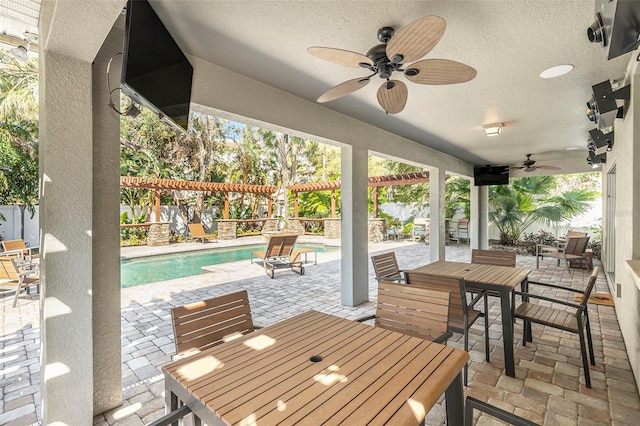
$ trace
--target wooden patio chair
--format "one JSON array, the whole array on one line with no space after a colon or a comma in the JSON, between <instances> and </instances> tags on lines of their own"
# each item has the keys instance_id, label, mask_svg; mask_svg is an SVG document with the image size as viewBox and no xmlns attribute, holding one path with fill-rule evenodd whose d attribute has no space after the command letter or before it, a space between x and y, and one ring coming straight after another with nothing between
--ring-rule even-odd
<instances>
[{"instance_id":1,"label":"wooden patio chair","mask_svg":"<svg viewBox=\"0 0 640 426\"><path fill-rule=\"evenodd\" d=\"M486 321L486 313L473 309L478 300L485 296L484 291L472 298L471 302L467 303L465 280L461 277L444 276L411 271L406 271L406 276L408 285L413 286L417 286L433 290L450 292L450 306L448 320L448 331L464 334L464 350L468 352L469 348L468 336L470 327L481 317L485 317L484 326L485 330L485 351L486 361L489 361L489 342L488 321ZM464 384L467 385L468 373L468 365L466 365L464 371Z\"/></svg>"},{"instance_id":2,"label":"wooden patio chair","mask_svg":"<svg viewBox=\"0 0 640 426\"><path fill-rule=\"evenodd\" d=\"M516 252L507 251L489 250L473 249L472 252L471 263L476 264L482 264L502 266L515 267L516 265ZM500 294L496 292L487 291L486 296L500 297ZM484 304L485 313L488 309L488 301L486 297L484 298L485 306ZM474 294L478 294L478 291L472 290L468 291Z\"/></svg>"},{"instance_id":3,"label":"wooden patio chair","mask_svg":"<svg viewBox=\"0 0 640 426\"><path fill-rule=\"evenodd\" d=\"M189 232L193 239L200 240L204 243L209 240L217 241L217 234L212 234L206 233L202 224L203 223L192 223L188 224Z\"/></svg>"},{"instance_id":4,"label":"wooden patio chair","mask_svg":"<svg viewBox=\"0 0 640 426\"><path fill-rule=\"evenodd\" d=\"M252 251L250 260L252 264L255 257L261 259L266 273L269 277L274 278L275 269L287 268L304 276L305 270L302 264L301 251L294 251L294 247L297 241L298 235L294 234L277 234L270 237L266 250L262 251Z\"/></svg>"},{"instance_id":5,"label":"wooden patio chair","mask_svg":"<svg viewBox=\"0 0 640 426\"><path fill-rule=\"evenodd\" d=\"M187 356L209 348L251 332L258 328L254 326L249 303L247 290L237 292L177 307L171 308L171 315L175 340L176 352L179 357Z\"/></svg>"},{"instance_id":6,"label":"wooden patio chair","mask_svg":"<svg viewBox=\"0 0 640 426\"><path fill-rule=\"evenodd\" d=\"M459 246L460 240L463 239L469 240L469 219L465 218L460 218L456 224L453 230L453 234L450 238L450 240L455 240L457 246Z\"/></svg>"},{"instance_id":7,"label":"wooden patio chair","mask_svg":"<svg viewBox=\"0 0 640 426\"><path fill-rule=\"evenodd\" d=\"M560 250L553 252L544 252L536 251L536 265L539 269L539 260L545 258L545 257L557 259L557 265L560 266L560 261L564 259L568 273L571 273L571 262L579 261L581 264L583 260L588 268L588 261L586 251L590 237L571 237L566 240L564 247Z\"/></svg>"},{"instance_id":8,"label":"wooden patio chair","mask_svg":"<svg viewBox=\"0 0 640 426\"><path fill-rule=\"evenodd\" d=\"M8 252L12 254L15 254L22 258L28 262L32 262L34 257L38 257L31 252L35 249L27 246L26 242L22 239L17 239L15 240L7 240L0 242L2 246L4 252Z\"/></svg>"},{"instance_id":9,"label":"wooden patio chair","mask_svg":"<svg viewBox=\"0 0 640 426\"><path fill-rule=\"evenodd\" d=\"M537 244L536 248L537 252L543 253L558 252L563 250L568 238L587 237L587 232L580 232L568 230L565 236L557 240L551 244Z\"/></svg>"},{"instance_id":10,"label":"wooden patio chair","mask_svg":"<svg viewBox=\"0 0 640 426\"><path fill-rule=\"evenodd\" d=\"M587 346L585 342L585 333L588 346L590 361L595 366L595 360L587 307L589 297L594 287L600 269L595 266L582 296L582 300L579 304L527 292L514 291L512 305L515 306L515 294L523 296L523 302L514 310L514 317L524 320L523 345L526 346L526 342L532 340L528 323L536 323L570 332L579 335L581 353L586 386L590 388L591 384L589 370L589 364L587 360ZM576 293L576 289L550 283L528 282L529 285L539 286L568 291L572 294ZM529 302L529 298L566 306L564 308L558 308Z\"/></svg>"},{"instance_id":11,"label":"wooden patio chair","mask_svg":"<svg viewBox=\"0 0 640 426\"><path fill-rule=\"evenodd\" d=\"M356 320L360 322L375 319L375 326L398 332L438 343L445 342L453 334L448 329L449 302L450 294L446 291L437 291L417 286L413 286L386 281L380 281L378 288L378 297L375 315L364 317Z\"/></svg>"},{"instance_id":12,"label":"wooden patio chair","mask_svg":"<svg viewBox=\"0 0 640 426\"><path fill-rule=\"evenodd\" d=\"M40 279L35 268L26 267L25 265L32 265L30 264L19 264L19 258L16 256L8 256L0 256L0 289L15 291L14 300L12 306L17 307L18 298L22 290L26 289L28 294L31 285L35 285L39 287Z\"/></svg>"},{"instance_id":13,"label":"wooden patio chair","mask_svg":"<svg viewBox=\"0 0 640 426\"><path fill-rule=\"evenodd\" d=\"M376 280L380 283L381 280L384 280L398 282L406 282L404 272L400 269L394 252L389 252L379 255L371 256L371 260L373 265Z\"/></svg>"}]
</instances>

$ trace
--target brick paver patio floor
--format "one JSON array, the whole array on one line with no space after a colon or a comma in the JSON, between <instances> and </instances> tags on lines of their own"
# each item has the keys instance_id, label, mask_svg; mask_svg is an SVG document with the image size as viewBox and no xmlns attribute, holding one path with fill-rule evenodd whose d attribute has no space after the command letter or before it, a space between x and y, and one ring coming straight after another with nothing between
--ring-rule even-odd
<instances>
[{"instance_id":1,"label":"brick paver patio floor","mask_svg":"<svg viewBox=\"0 0 640 426\"><path fill-rule=\"evenodd\" d=\"M309 264L303 277L287 270L277 270L275 280L267 277L259 264L250 265L249 260L216 266L215 271L198 276L122 289L122 367L123 405L93 418L96 425L143 425L164 414L163 383L160 367L169 362L175 351L169 309L173 307L242 289L248 290L255 323L267 325L308 310L313 309L348 318L356 318L374 311L377 286L370 266L370 301L353 309L340 304L340 251L320 253L317 265ZM490 297L491 363L484 361L483 325L481 321L471 329L469 385L464 392L544 425L636 425L640 423L640 399L613 306L588 305L595 348L596 365L591 367L592 389L585 388L577 336L533 324L534 342L522 348L522 323L515 325L516 378L507 377L503 372L502 335L499 301ZM0 425L29 425L38 423L40 415L39 327L37 295L22 296L18 308L11 308L12 296L0 296L0 313L3 319L0 328ZM518 256L517 265L532 268L531 280L560 282L578 289L584 288L589 271L575 270L570 275L551 260L543 261L540 269L535 269L535 257ZM386 242L369 245L370 254L394 249L403 270L429 262L429 246L422 243ZM426 425L442 425L445 419L444 398L428 414ZM470 261L469 247L446 247L447 260ZM170 246L164 250L175 250L218 247L223 243L187 243ZM121 251L124 256L143 255L163 249L128 248ZM475 414L478 425L497 424L492 418ZM596 291L609 291L602 273L597 282ZM448 344L462 348L462 336L455 334ZM249 243L247 239L235 243ZM568 299L572 296L558 293Z\"/></svg>"}]
</instances>

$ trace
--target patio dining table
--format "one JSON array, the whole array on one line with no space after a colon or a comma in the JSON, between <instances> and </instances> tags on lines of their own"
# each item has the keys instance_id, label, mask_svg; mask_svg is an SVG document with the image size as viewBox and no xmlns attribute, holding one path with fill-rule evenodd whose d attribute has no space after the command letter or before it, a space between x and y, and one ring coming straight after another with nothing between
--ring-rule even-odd
<instances>
[{"instance_id":1,"label":"patio dining table","mask_svg":"<svg viewBox=\"0 0 640 426\"><path fill-rule=\"evenodd\" d=\"M511 295L516 286L520 285L522 290L526 289L528 276L532 271L526 268L445 261L438 261L419 267L413 270L418 272L464 278L467 288L485 290L498 293L501 301L501 314L503 333L505 370L506 374L511 377L515 377L514 344L514 335L513 318L511 302Z\"/></svg>"},{"instance_id":2,"label":"patio dining table","mask_svg":"<svg viewBox=\"0 0 640 426\"><path fill-rule=\"evenodd\" d=\"M469 358L468 352L316 311L309 311L164 366L166 408L173 411L182 403L187 404L197 417L208 425L229 424L370 424L419 425L442 393L446 394L448 424L463 424L464 407L461 371Z\"/></svg>"}]
</instances>

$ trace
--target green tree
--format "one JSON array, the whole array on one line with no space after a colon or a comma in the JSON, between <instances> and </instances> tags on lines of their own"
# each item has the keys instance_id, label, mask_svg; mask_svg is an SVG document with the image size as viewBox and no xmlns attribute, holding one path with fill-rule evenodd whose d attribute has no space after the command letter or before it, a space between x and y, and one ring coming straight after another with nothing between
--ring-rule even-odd
<instances>
[{"instance_id":1,"label":"green tree","mask_svg":"<svg viewBox=\"0 0 640 426\"><path fill-rule=\"evenodd\" d=\"M35 213L35 207L38 203L38 101L37 97L38 83L38 68L36 59L32 59L24 63L17 61L5 51L0 51L0 153L3 159L0 169L0 204L18 205L21 212L21 238L24 238L24 217L25 211L29 211L32 218Z\"/></svg>"},{"instance_id":2,"label":"green tree","mask_svg":"<svg viewBox=\"0 0 640 426\"><path fill-rule=\"evenodd\" d=\"M556 195L551 195L557 187L557 178L553 176L528 177L527 178L511 179L509 185L490 186L489 191L489 220L496 225L500 235L500 244L512 245L519 240L524 231L534 223L560 224L587 210L590 202L599 194L591 189L575 189L566 191Z\"/></svg>"},{"instance_id":3,"label":"green tree","mask_svg":"<svg viewBox=\"0 0 640 426\"><path fill-rule=\"evenodd\" d=\"M470 218L470 181L469 179L457 176L453 176L445 182L445 218L453 218L457 212L461 211L465 218Z\"/></svg>"}]
</instances>

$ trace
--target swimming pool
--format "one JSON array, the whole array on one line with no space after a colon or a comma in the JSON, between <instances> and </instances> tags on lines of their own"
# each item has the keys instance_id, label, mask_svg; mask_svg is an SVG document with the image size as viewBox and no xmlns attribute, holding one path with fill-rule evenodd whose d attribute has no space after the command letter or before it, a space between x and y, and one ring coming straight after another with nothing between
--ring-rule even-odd
<instances>
[{"instance_id":1,"label":"swimming pool","mask_svg":"<svg viewBox=\"0 0 640 426\"><path fill-rule=\"evenodd\" d=\"M207 266L245 260L249 263L251 252L265 249L266 245L252 245L177 253L121 260L121 288L131 287L144 284L203 274L202 266ZM338 249L338 247L330 247L319 244L298 244L295 248L312 248L320 253L330 250Z\"/></svg>"}]
</instances>

